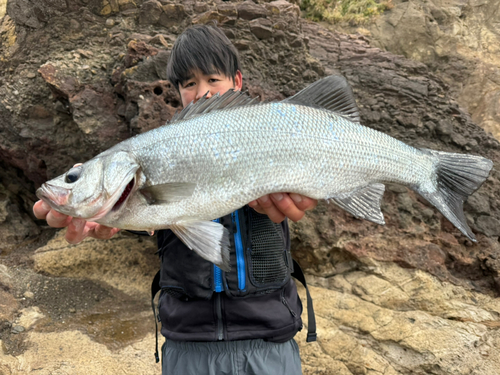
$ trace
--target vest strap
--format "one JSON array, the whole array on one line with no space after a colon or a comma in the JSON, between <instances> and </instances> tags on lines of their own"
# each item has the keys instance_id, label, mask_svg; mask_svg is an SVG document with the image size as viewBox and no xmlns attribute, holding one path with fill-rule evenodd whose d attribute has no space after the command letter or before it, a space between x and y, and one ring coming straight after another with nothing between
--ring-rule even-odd
<instances>
[{"instance_id":1,"label":"vest strap","mask_svg":"<svg viewBox=\"0 0 500 375\"><path fill-rule=\"evenodd\" d=\"M307 300L308 322L308 330L306 342L311 342L316 341L317 337L316 328L316 324L315 315L313 307L313 302L308 289L306 281L305 276L300 266L297 261L293 259L293 271L292 276L302 283L306 290Z\"/></svg>"},{"instance_id":2,"label":"vest strap","mask_svg":"<svg viewBox=\"0 0 500 375\"><path fill-rule=\"evenodd\" d=\"M160 283L160 271L158 271L155 276L152 283L151 288L151 304L153 312L153 314L155 322L155 335L156 339L155 348L155 358L157 364L159 361L158 340L158 319L156 313L155 305L154 300L157 293L161 290Z\"/></svg>"}]
</instances>

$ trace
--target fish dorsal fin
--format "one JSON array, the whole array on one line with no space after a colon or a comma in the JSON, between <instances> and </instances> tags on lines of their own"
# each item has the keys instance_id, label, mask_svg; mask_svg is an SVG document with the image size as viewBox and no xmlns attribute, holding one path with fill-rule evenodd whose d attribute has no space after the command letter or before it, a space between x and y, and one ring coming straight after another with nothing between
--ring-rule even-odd
<instances>
[{"instance_id":1,"label":"fish dorsal fin","mask_svg":"<svg viewBox=\"0 0 500 375\"><path fill-rule=\"evenodd\" d=\"M195 103L192 102L185 107L182 111L175 113L170 122L171 123L176 122L181 120L185 120L217 110L227 109L235 107L254 105L260 104L258 97L252 98L245 92L236 91L231 89L222 95L218 93L207 99L208 92Z\"/></svg>"},{"instance_id":2,"label":"fish dorsal fin","mask_svg":"<svg viewBox=\"0 0 500 375\"><path fill-rule=\"evenodd\" d=\"M339 75L332 75L317 81L305 88L293 96L283 100L283 102L322 108L335 112L354 122L360 122L359 110L356 104L352 90L345 78Z\"/></svg>"},{"instance_id":3,"label":"fish dorsal fin","mask_svg":"<svg viewBox=\"0 0 500 375\"><path fill-rule=\"evenodd\" d=\"M379 183L376 183L342 196L337 196L331 198L336 204L356 217L371 221L381 225L386 224L380 208L380 202L384 192L385 186Z\"/></svg>"}]
</instances>

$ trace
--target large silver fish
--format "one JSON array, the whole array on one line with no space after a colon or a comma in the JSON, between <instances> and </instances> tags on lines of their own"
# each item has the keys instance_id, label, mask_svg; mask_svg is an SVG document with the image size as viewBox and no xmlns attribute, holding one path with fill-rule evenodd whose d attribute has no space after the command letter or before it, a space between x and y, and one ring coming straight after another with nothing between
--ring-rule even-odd
<instances>
[{"instance_id":1,"label":"large silver fish","mask_svg":"<svg viewBox=\"0 0 500 375\"><path fill-rule=\"evenodd\" d=\"M331 200L357 217L384 224L380 203L386 182L400 183L416 191L428 200L470 239L476 240L463 215L463 202L486 180L493 162L482 157L414 148L378 131L360 125L358 112L352 92L343 77L331 76L316 82L292 97L280 102L261 104L239 92L232 91L190 104L167 125L121 142L87 162L44 184L37 192L37 196L61 213L117 228L148 231L169 228L192 250L225 270L229 269L228 234L222 225L211 220L225 215L266 194L277 192L295 192L312 198Z\"/></svg>"}]
</instances>

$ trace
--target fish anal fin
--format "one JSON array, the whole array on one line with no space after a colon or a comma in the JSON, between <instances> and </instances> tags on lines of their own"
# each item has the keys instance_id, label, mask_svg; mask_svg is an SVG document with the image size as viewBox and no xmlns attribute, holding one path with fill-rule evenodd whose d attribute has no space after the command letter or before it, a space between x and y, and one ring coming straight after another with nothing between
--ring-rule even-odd
<instances>
[{"instance_id":1,"label":"fish anal fin","mask_svg":"<svg viewBox=\"0 0 500 375\"><path fill-rule=\"evenodd\" d=\"M332 75L319 80L308 86L293 96L283 100L283 103L289 103L309 106L326 109L337 113L354 122L360 122L359 112L351 87L343 76L339 75Z\"/></svg>"},{"instance_id":2,"label":"fish anal fin","mask_svg":"<svg viewBox=\"0 0 500 375\"><path fill-rule=\"evenodd\" d=\"M384 225L385 221L380 208L380 202L384 193L385 187L382 183L376 183L344 195L329 198L342 208L356 217L371 221L378 224Z\"/></svg>"},{"instance_id":3,"label":"fish anal fin","mask_svg":"<svg viewBox=\"0 0 500 375\"><path fill-rule=\"evenodd\" d=\"M180 182L182 183L168 183L148 186L141 189L140 191L146 199L150 204L158 204L179 201L191 197L196 187L196 184L190 183Z\"/></svg>"},{"instance_id":4,"label":"fish anal fin","mask_svg":"<svg viewBox=\"0 0 500 375\"><path fill-rule=\"evenodd\" d=\"M192 222L168 226L184 244L203 258L213 263L227 273L230 269L229 248L229 232L224 226L218 223L209 221L201 221L197 222Z\"/></svg>"}]
</instances>

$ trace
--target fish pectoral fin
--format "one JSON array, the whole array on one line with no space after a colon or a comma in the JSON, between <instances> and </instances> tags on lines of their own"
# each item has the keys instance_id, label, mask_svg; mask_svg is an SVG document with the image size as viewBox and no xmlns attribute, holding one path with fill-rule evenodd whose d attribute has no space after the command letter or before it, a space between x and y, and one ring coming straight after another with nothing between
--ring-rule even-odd
<instances>
[{"instance_id":1,"label":"fish pectoral fin","mask_svg":"<svg viewBox=\"0 0 500 375\"><path fill-rule=\"evenodd\" d=\"M182 242L189 248L194 251L203 258L213 263L227 273L230 269L229 254L229 232L224 226L218 223L209 221L200 221L168 226Z\"/></svg>"},{"instance_id":2,"label":"fish pectoral fin","mask_svg":"<svg viewBox=\"0 0 500 375\"><path fill-rule=\"evenodd\" d=\"M351 87L343 76L339 75L331 75L315 82L302 90L293 96L282 101L285 103L290 103L302 105L306 105L318 108L323 108L337 113L354 122L360 122L359 112Z\"/></svg>"},{"instance_id":3,"label":"fish pectoral fin","mask_svg":"<svg viewBox=\"0 0 500 375\"><path fill-rule=\"evenodd\" d=\"M333 197L329 200L333 200L336 204L356 217L368 220L380 224L384 225L385 221L380 208L380 202L385 189L385 185L378 183L376 183L341 197Z\"/></svg>"},{"instance_id":4,"label":"fish pectoral fin","mask_svg":"<svg viewBox=\"0 0 500 375\"><path fill-rule=\"evenodd\" d=\"M187 183L183 182L181 183L168 183L156 185L148 186L140 189L141 194L145 197L149 204L158 204L179 201L191 197L197 184L191 183Z\"/></svg>"}]
</instances>

